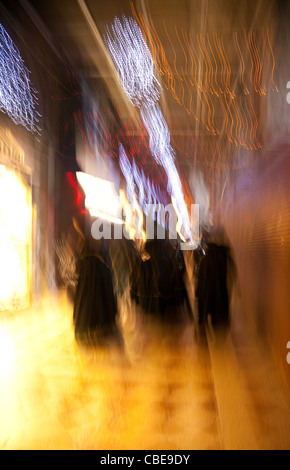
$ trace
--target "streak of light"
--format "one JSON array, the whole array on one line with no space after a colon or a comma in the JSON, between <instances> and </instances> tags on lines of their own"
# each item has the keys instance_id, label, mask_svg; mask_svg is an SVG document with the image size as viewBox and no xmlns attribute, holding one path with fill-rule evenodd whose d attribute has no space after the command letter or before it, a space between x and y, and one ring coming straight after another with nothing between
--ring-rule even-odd
<instances>
[{"instance_id":1,"label":"streak of light","mask_svg":"<svg viewBox=\"0 0 290 470\"><path fill-rule=\"evenodd\" d=\"M255 74L254 70L254 66L255 66L253 54L251 48L250 37L250 33L248 33L248 36L246 31L244 31L244 35L245 41L249 54L251 63L250 78L250 82L251 82L253 86L255 91L257 91L256 88L254 80L254 74Z\"/></svg>"},{"instance_id":2,"label":"streak of light","mask_svg":"<svg viewBox=\"0 0 290 470\"><path fill-rule=\"evenodd\" d=\"M253 125L254 131L253 131L255 142L256 148L260 148L262 147L260 141L259 143L257 135L258 127L258 121L253 105L253 103L250 95L249 98L250 105L252 112L251 114L253 118L254 123Z\"/></svg>"},{"instance_id":3,"label":"streak of light","mask_svg":"<svg viewBox=\"0 0 290 470\"><path fill-rule=\"evenodd\" d=\"M0 111L6 113L15 124L19 124L23 126L35 135L40 135L41 131L40 124L40 115L37 110L38 104L38 91L32 85L30 78L30 72L25 65L18 49L5 29L0 22Z\"/></svg>"},{"instance_id":4,"label":"streak of light","mask_svg":"<svg viewBox=\"0 0 290 470\"><path fill-rule=\"evenodd\" d=\"M84 191L85 195L85 205L92 216L96 216L112 222L121 224L122 220L120 216L121 208L119 199L113 184L109 181L81 172L77 172L77 179Z\"/></svg>"},{"instance_id":5,"label":"streak of light","mask_svg":"<svg viewBox=\"0 0 290 470\"><path fill-rule=\"evenodd\" d=\"M243 87L244 93L248 95L249 91L244 82L245 68L245 64L243 56L241 50L238 40L238 36L236 31L234 34L234 35L236 47L239 55L240 61L240 66L241 70L240 74L241 78L241 83Z\"/></svg>"},{"instance_id":6,"label":"streak of light","mask_svg":"<svg viewBox=\"0 0 290 470\"><path fill-rule=\"evenodd\" d=\"M273 63L272 67L271 76L272 85L273 85L275 91L278 92L280 92L279 91L274 81L274 75L275 65L275 60L273 51L270 40L269 33L269 28L267 28L267 37L269 46L272 59L272 63Z\"/></svg>"},{"instance_id":7,"label":"streak of light","mask_svg":"<svg viewBox=\"0 0 290 470\"><path fill-rule=\"evenodd\" d=\"M207 42L208 42L211 53L214 60L215 66L215 70L214 74L215 80L215 87L213 89L216 96L219 97L219 92L217 90L219 87L217 81L217 73L218 71L217 62L215 58L215 55L213 51L209 37L209 34L207 34Z\"/></svg>"},{"instance_id":8,"label":"streak of light","mask_svg":"<svg viewBox=\"0 0 290 470\"><path fill-rule=\"evenodd\" d=\"M186 241L181 232L182 224L181 214L180 213L177 206L176 201L174 197L171 198L172 204L173 206L177 216L177 219L176 230L180 237L183 242L187 242Z\"/></svg>"},{"instance_id":9,"label":"streak of light","mask_svg":"<svg viewBox=\"0 0 290 470\"><path fill-rule=\"evenodd\" d=\"M175 197L178 208L182 215L184 228L190 240L191 234L189 218L187 208L184 201L181 182L174 161L174 155L173 150L170 144L170 133L166 122L162 114L161 109L158 103L160 96L159 88L160 84L156 78L154 72L154 61L147 45L144 40L141 30L134 19L123 16L123 23L116 17L110 28L106 26L106 34L104 38L106 45L118 72L123 87L133 105L139 108L142 120L149 136L149 143L152 154L157 163L161 164L165 170L168 177L168 191Z\"/></svg>"},{"instance_id":10,"label":"streak of light","mask_svg":"<svg viewBox=\"0 0 290 470\"><path fill-rule=\"evenodd\" d=\"M138 215L139 220L137 226L138 230L141 235L143 241L145 242L146 240L146 234L143 228L144 219L142 210L140 206L136 197L135 195L134 198L134 206Z\"/></svg>"},{"instance_id":11,"label":"streak of light","mask_svg":"<svg viewBox=\"0 0 290 470\"><path fill-rule=\"evenodd\" d=\"M249 93L247 77L253 86L253 92L264 96L265 91L261 83L262 71L262 64L258 41L254 31L243 32L244 42L239 41L238 33L234 31L234 40L237 57L239 64L239 75L244 94L243 98L238 100L231 82L232 72L231 63L225 45L225 38L221 35L214 32L212 36L197 34L194 40L190 32L186 33L183 29L179 30L175 24L171 34L163 21L163 27L169 46L169 51L173 60L169 61L169 54L166 55L159 36L154 25L152 18L149 18L150 26L150 32L146 23L142 18L142 13L137 13L134 8L134 16L141 26L144 36L148 37L154 60L165 87L171 92L173 97L180 106L198 122L202 123L208 131L214 135L221 134L214 122L215 108L222 105L225 113L223 128L225 137L235 145L240 145L247 148L259 148L256 137L257 117L254 106L249 106L245 101ZM271 46L268 32L268 41L273 60L272 81L275 65L274 55ZM245 66L245 51L248 51L250 61L249 68ZM199 104L197 112L193 112L193 105L195 95ZM177 57L177 50L174 37L181 53ZM177 68L177 60L184 63ZM212 99L211 95L218 98L217 103ZM204 72L201 78L202 69L201 65L204 65ZM222 95L228 95L232 100L227 99ZM251 126L254 126L254 132L250 132Z\"/></svg>"},{"instance_id":12,"label":"streak of light","mask_svg":"<svg viewBox=\"0 0 290 470\"><path fill-rule=\"evenodd\" d=\"M129 235L130 239L133 240L135 239L136 231L133 221L134 213L132 206L126 195L126 192L122 189L121 188L119 192L120 196L120 201L125 213L125 226L126 230Z\"/></svg>"},{"instance_id":13,"label":"streak of light","mask_svg":"<svg viewBox=\"0 0 290 470\"><path fill-rule=\"evenodd\" d=\"M261 95L265 95L266 94L261 84L261 78L262 68L260 55L258 49L257 43L254 32L253 31L251 35L252 37L252 47L254 54L256 62L255 79L257 92Z\"/></svg>"},{"instance_id":14,"label":"streak of light","mask_svg":"<svg viewBox=\"0 0 290 470\"><path fill-rule=\"evenodd\" d=\"M233 98L235 97L235 94L231 86L231 68L229 60L224 46L224 42L222 36L220 39L220 43L223 59L225 63L226 75L226 90L229 95Z\"/></svg>"}]
</instances>

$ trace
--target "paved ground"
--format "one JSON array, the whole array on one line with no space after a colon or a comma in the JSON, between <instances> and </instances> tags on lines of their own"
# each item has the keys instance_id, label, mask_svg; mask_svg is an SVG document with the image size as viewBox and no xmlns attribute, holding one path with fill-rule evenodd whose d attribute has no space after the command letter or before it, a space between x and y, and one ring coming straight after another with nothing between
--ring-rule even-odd
<instances>
[{"instance_id":1,"label":"paved ground","mask_svg":"<svg viewBox=\"0 0 290 470\"><path fill-rule=\"evenodd\" d=\"M235 345L230 336L222 346L209 334L207 342L198 342L193 324L185 322L165 327L144 317L141 312L123 307L124 348L118 342L100 346L80 345L75 340L72 325L72 308L65 295L59 294L54 298L46 299L37 307L25 312L1 313L0 330L0 449L96 449L121 450L244 449L290 449L290 416L287 392L276 379L276 374L271 364L255 347Z\"/></svg>"}]
</instances>

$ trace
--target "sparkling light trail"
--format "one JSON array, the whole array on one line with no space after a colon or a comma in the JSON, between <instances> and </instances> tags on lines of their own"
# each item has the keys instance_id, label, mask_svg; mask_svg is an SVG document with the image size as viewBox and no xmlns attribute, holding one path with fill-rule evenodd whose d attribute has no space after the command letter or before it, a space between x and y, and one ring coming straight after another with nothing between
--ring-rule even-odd
<instances>
[{"instance_id":1,"label":"sparkling light trail","mask_svg":"<svg viewBox=\"0 0 290 470\"><path fill-rule=\"evenodd\" d=\"M127 197L131 204L134 200L135 190L135 186L131 164L127 156L123 146L121 143L119 146L119 155L120 167L123 174L126 180L127 184Z\"/></svg>"},{"instance_id":2,"label":"sparkling light trail","mask_svg":"<svg viewBox=\"0 0 290 470\"><path fill-rule=\"evenodd\" d=\"M168 191L176 202L176 206L181 218L184 231L187 238L192 241L188 211L184 199L181 183L177 169L174 162L174 154L172 146L170 144L170 132L159 105L160 91L161 86L156 77L154 71L154 62L149 49L144 40L141 30L134 19L123 17L123 23L116 17L110 28L106 27L106 34L104 41L118 72L122 86L134 106L139 107L142 119L149 136L149 145L153 156L158 164L162 165L166 172L168 179ZM131 183L129 178L129 199L133 196ZM122 171L127 171L126 164L126 159L124 158L125 167L122 167ZM121 147L120 152L124 152Z\"/></svg>"},{"instance_id":3,"label":"sparkling light trail","mask_svg":"<svg viewBox=\"0 0 290 470\"><path fill-rule=\"evenodd\" d=\"M236 54L232 54L226 45L231 43L228 37L216 32L204 35L184 31L175 26L169 30L163 20L163 30L169 46L169 54L166 53L151 17L145 17L142 12L138 12L131 2L132 15L142 31L143 36L150 47L154 61L164 88L170 92L178 104L210 133L219 137L225 136L234 146L241 146L248 149L258 149L262 146L258 139L258 120L256 108L247 102L250 93L253 101L255 94L264 95L271 91L261 84L268 73L266 62L261 60L261 51L269 53L271 79L272 83L272 91L279 92L274 81L275 61L268 28L266 37L259 37L256 31L248 31L234 32L234 41ZM236 86L237 79L241 83L243 94L239 97ZM223 111L223 119L219 117L218 111L221 107ZM250 132L253 126L254 132ZM177 68L177 58L179 64ZM238 63L238 73L236 68Z\"/></svg>"},{"instance_id":4,"label":"sparkling light trail","mask_svg":"<svg viewBox=\"0 0 290 470\"><path fill-rule=\"evenodd\" d=\"M26 67L19 51L4 27L0 23L0 111L6 113L16 125L21 124L31 132L35 134L40 134L40 128L39 121L40 115L37 110L38 103L37 92L32 86L29 76L30 72Z\"/></svg>"},{"instance_id":5,"label":"sparkling light trail","mask_svg":"<svg viewBox=\"0 0 290 470\"><path fill-rule=\"evenodd\" d=\"M106 37L105 42L118 72L123 87L130 100L135 106L139 107L145 103L148 106L158 101L160 94L160 85L154 74L154 63L150 52L143 38L141 30L133 19L123 16L123 25L119 18L115 18L114 22L111 26L111 31L107 26L106 31Z\"/></svg>"},{"instance_id":6,"label":"sparkling light trail","mask_svg":"<svg viewBox=\"0 0 290 470\"><path fill-rule=\"evenodd\" d=\"M126 180L127 186L126 188L127 198L130 204L134 205L136 200L139 199L139 205L143 210L146 215L148 215L148 207L153 204L155 199L155 204L161 202L157 196L157 192L153 185L148 178L145 177L144 173L139 171L137 165L133 159L132 166L122 144L120 144L119 149L120 168ZM138 187L138 195L137 197L136 190Z\"/></svg>"}]
</instances>

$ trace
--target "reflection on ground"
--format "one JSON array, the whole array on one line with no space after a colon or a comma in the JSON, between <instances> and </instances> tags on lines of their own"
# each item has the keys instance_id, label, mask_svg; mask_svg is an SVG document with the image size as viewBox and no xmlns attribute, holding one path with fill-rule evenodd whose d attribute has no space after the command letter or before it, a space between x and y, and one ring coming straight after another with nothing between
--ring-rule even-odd
<instances>
[{"instance_id":1,"label":"reflection on ground","mask_svg":"<svg viewBox=\"0 0 290 470\"><path fill-rule=\"evenodd\" d=\"M65 294L60 294L42 301L38 307L19 313L1 313L0 330L0 418L0 449L139 449L164 450L201 449L289 449L290 421L284 390L277 383L270 362L262 361L258 352L242 346L236 347L230 336L221 344L209 333L207 341L198 341L193 323L185 321L165 326L146 317L135 309L130 311L123 306L123 344L117 341L100 345L76 342L72 326L72 307Z\"/></svg>"}]
</instances>

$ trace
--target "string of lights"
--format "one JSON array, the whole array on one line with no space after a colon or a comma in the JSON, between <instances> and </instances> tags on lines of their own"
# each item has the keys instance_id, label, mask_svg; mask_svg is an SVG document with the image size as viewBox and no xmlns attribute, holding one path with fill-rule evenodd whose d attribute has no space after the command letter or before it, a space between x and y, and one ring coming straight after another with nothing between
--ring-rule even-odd
<instances>
[{"instance_id":1,"label":"string of lights","mask_svg":"<svg viewBox=\"0 0 290 470\"><path fill-rule=\"evenodd\" d=\"M26 67L19 51L4 27L0 23L0 111L7 114L14 123L22 125L27 129L34 134L40 134L40 115L37 110L38 104L38 92L32 85L30 78L30 72Z\"/></svg>"},{"instance_id":2,"label":"string of lights","mask_svg":"<svg viewBox=\"0 0 290 470\"><path fill-rule=\"evenodd\" d=\"M170 132L163 116L158 102L160 97L160 90L161 86L156 77L154 71L154 62L149 49L144 40L141 30L134 19L123 16L123 23L117 17L109 28L107 26L104 41L115 65L122 85L125 91L133 105L140 108L141 117L149 136L149 145L153 156L157 162L165 169L168 179L168 191L175 202L182 221L184 231L189 240L192 240L191 230L188 212L184 199L181 183L177 169L174 162L174 153L170 143Z\"/></svg>"},{"instance_id":3,"label":"string of lights","mask_svg":"<svg viewBox=\"0 0 290 470\"><path fill-rule=\"evenodd\" d=\"M171 29L170 34L164 21L158 35L153 19L149 16L145 19L144 15L131 4L133 16L142 31L144 37L149 46L161 80L164 88L170 92L178 104L183 107L187 114L203 125L206 131L216 136L223 136L234 145L243 147L247 149L260 149L262 145L258 138L257 113L253 104L256 94L262 96L271 91L279 92L274 80L275 62L268 29L259 45L257 31L247 31L234 32L233 36L236 53L229 56L225 46L226 41L223 35L215 33L203 35L185 31L176 27ZM170 47L166 54L161 39L163 32ZM270 71L271 79L267 89L261 80L267 80ZM262 61L260 52L262 47L268 59ZM218 108L223 110L222 119L217 115Z\"/></svg>"},{"instance_id":4,"label":"string of lights","mask_svg":"<svg viewBox=\"0 0 290 470\"><path fill-rule=\"evenodd\" d=\"M123 24L117 17L112 24L111 28L107 27L105 41L118 72L123 87L133 105L139 107L145 103L148 105L153 104L159 99L160 93L159 91L160 85L155 76L154 71L154 63L150 52L144 40L140 29L132 18L127 18L123 16Z\"/></svg>"}]
</instances>

